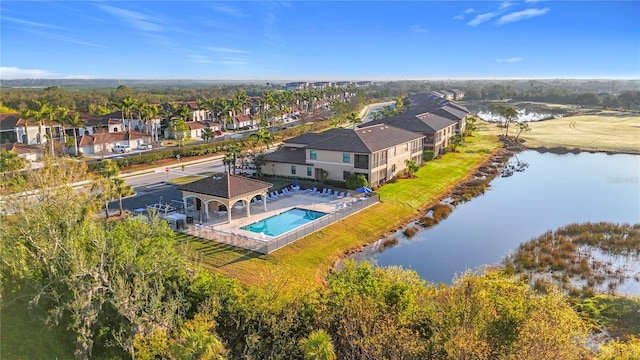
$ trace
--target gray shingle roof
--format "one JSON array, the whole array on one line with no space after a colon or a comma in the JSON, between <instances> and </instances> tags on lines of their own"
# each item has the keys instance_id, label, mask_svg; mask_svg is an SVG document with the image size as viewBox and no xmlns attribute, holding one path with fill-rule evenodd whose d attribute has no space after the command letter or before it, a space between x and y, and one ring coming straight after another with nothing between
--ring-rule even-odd
<instances>
[{"instance_id":1,"label":"gray shingle roof","mask_svg":"<svg viewBox=\"0 0 640 360\"><path fill-rule=\"evenodd\" d=\"M229 174L215 177L209 177L179 186L178 190L213 196L228 199L239 197L245 194L268 189L273 186L273 184L250 178Z\"/></svg>"},{"instance_id":2,"label":"gray shingle roof","mask_svg":"<svg viewBox=\"0 0 640 360\"><path fill-rule=\"evenodd\" d=\"M369 122L366 124L387 124L408 131L418 133L431 134L457 123L454 121L435 114L429 113L428 112L417 115L402 114L398 116L390 117Z\"/></svg>"},{"instance_id":3,"label":"gray shingle roof","mask_svg":"<svg viewBox=\"0 0 640 360\"><path fill-rule=\"evenodd\" d=\"M360 153L372 153L404 143L416 140L422 138L423 136L414 132L406 130L386 124L377 124L370 126L366 126L355 129L333 129L325 132L326 136L322 139L308 145L307 148L311 149Z\"/></svg>"},{"instance_id":4,"label":"gray shingle roof","mask_svg":"<svg viewBox=\"0 0 640 360\"><path fill-rule=\"evenodd\" d=\"M304 148L292 147L286 147L286 146L264 155L266 161L273 162L286 163L303 165L307 164L306 159L306 152Z\"/></svg>"}]
</instances>

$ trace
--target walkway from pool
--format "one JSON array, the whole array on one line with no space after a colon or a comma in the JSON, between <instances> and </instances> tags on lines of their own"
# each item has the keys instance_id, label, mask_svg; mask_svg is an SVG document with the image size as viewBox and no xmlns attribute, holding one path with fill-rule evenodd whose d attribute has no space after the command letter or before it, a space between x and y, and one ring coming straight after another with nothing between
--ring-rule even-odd
<instances>
[{"instance_id":1,"label":"walkway from pool","mask_svg":"<svg viewBox=\"0 0 640 360\"><path fill-rule=\"evenodd\" d=\"M227 221L228 215L225 211L213 215L208 219L203 219L202 212L187 211L187 216L192 216L195 224L187 227L183 232L201 238L207 239L266 254L274 251L294 241L357 212L367 207L378 203L379 199L377 193L370 196L342 196L313 194L307 190L301 190L277 199L268 201L266 212L263 203L251 201L251 216L247 216L244 207L232 207L232 224ZM254 223L286 211L293 208L298 208L326 213L326 215L278 236L270 236L241 229L241 227Z\"/></svg>"}]
</instances>

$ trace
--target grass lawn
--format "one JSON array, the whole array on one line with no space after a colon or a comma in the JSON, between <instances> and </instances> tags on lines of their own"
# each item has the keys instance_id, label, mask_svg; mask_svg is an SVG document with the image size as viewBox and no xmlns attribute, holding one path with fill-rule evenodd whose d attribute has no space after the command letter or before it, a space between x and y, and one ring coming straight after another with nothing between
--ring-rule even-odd
<instances>
[{"instance_id":1,"label":"grass lawn","mask_svg":"<svg viewBox=\"0 0 640 360\"><path fill-rule=\"evenodd\" d=\"M169 183L177 185L182 185L193 182L194 181L202 179L203 177L210 176L211 176L217 173L214 172L204 172L197 175L189 175L172 179L167 183Z\"/></svg>"},{"instance_id":2,"label":"grass lawn","mask_svg":"<svg viewBox=\"0 0 640 360\"><path fill-rule=\"evenodd\" d=\"M602 111L596 114L572 116L530 123L532 131L521 135L521 138L525 140L525 146L531 148L545 147L550 148L564 147L570 150L575 149L590 151L618 152L640 154L640 114L609 111ZM503 131L494 125L492 127L495 134ZM510 127L510 134L516 134L516 128Z\"/></svg>"},{"instance_id":3,"label":"grass lawn","mask_svg":"<svg viewBox=\"0 0 640 360\"><path fill-rule=\"evenodd\" d=\"M469 138L457 153L448 153L440 159L426 163L417 173L415 179L408 179L388 184L379 189L381 203L371 207L297 241L269 255L263 255L183 235L182 240L190 242L204 267L229 277L239 279L242 283L256 285L269 283L285 287L289 291L302 290L321 286L328 271L336 261L352 250L357 249L380 238L381 234L392 231L412 219L420 215L420 211L445 194L487 158L500 144L494 135L490 134L486 124L480 124L480 128L474 137Z\"/></svg>"},{"instance_id":4,"label":"grass lawn","mask_svg":"<svg viewBox=\"0 0 640 360\"><path fill-rule=\"evenodd\" d=\"M46 314L29 314L27 299L23 299L7 304L7 299L0 310L0 359L66 359L73 358L74 348L74 336L62 326L49 326L37 317L45 318Z\"/></svg>"}]
</instances>

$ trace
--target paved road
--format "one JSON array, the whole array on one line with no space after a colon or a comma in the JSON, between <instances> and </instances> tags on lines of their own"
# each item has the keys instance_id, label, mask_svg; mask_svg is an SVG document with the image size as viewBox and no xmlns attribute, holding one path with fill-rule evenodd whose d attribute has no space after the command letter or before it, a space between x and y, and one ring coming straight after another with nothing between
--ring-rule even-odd
<instances>
[{"instance_id":1,"label":"paved road","mask_svg":"<svg viewBox=\"0 0 640 360\"><path fill-rule=\"evenodd\" d=\"M130 211L160 202L164 203L181 202L181 193L175 185L167 184L166 181L180 177L208 172L216 172L221 173L225 171L225 167L222 163L222 157L218 156L209 160L191 161L184 161L184 171L181 165L177 164L171 165L168 172L165 171L165 167L161 167L142 171L135 174L123 174L123 177L129 185L133 187L136 196L123 199L123 208ZM394 101L372 104L361 110L360 115L364 122L373 120L373 113L386 106L394 104ZM110 208L112 212L118 209L118 201L110 203Z\"/></svg>"},{"instance_id":2,"label":"paved road","mask_svg":"<svg viewBox=\"0 0 640 360\"><path fill-rule=\"evenodd\" d=\"M387 106L394 105L396 101L388 101L390 102L386 102L371 104L366 107L361 111L359 116L363 120L362 123L365 123L373 120L373 114L378 111Z\"/></svg>"}]
</instances>

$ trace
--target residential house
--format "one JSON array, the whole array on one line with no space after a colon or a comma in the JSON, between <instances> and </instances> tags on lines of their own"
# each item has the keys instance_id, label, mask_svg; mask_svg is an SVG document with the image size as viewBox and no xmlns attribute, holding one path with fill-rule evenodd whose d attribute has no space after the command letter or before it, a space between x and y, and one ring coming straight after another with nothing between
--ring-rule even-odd
<instances>
[{"instance_id":1,"label":"residential house","mask_svg":"<svg viewBox=\"0 0 640 360\"><path fill-rule=\"evenodd\" d=\"M459 89L453 89L451 90L454 94L454 100L460 100L464 98L465 92Z\"/></svg>"},{"instance_id":2,"label":"residential house","mask_svg":"<svg viewBox=\"0 0 640 360\"><path fill-rule=\"evenodd\" d=\"M312 84L312 88L321 90L330 88L332 86L331 82L321 81L319 82L315 82Z\"/></svg>"},{"instance_id":3,"label":"residential house","mask_svg":"<svg viewBox=\"0 0 640 360\"><path fill-rule=\"evenodd\" d=\"M452 91L446 90L440 90L440 93L443 94L445 99L450 101L454 100L455 96L455 95Z\"/></svg>"},{"instance_id":4,"label":"residential house","mask_svg":"<svg viewBox=\"0 0 640 360\"><path fill-rule=\"evenodd\" d=\"M466 118L470 113L467 108L452 101L450 101L431 92L432 93L422 93L413 95L409 97L410 103L410 108L402 115L416 115L430 112L439 115L457 122L456 131L460 133L464 132L466 125Z\"/></svg>"},{"instance_id":5,"label":"residential house","mask_svg":"<svg viewBox=\"0 0 640 360\"><path fill-rule=\"evenodd\" d=\"M20 157L28 161L37 161L42 157L43 153L43 148L39 146L30 146L23 143L17 142L12 142L8 143L4 143L0 144L0 149L13 152L17 154Z\"/></svg>"},{"instance_id":6,"label":"residential house","mask_svg":"<svg viewBox=\"0 0 640 360\"><path fill-rule=\"evenodd\" d=\"M378 187L405 169L405 160L412 160L418 165L422 163L423 141L425 136L384 124L380 124L356 129L335 128L321 133L309 133L284 141L284 146L273 152L265 155L266 163L260 168L264 174L304 178L320 181L326 179L344 181L350 173L361 175L365 176L371 186Z\"/></svg>"},{"instance_id":7,"label":"residential house","mask_svg":"<svg viewBox=\"0 0 640 360\"><path fill-rule=\"evenodd\" d=\"M291 83L286 83L285 88L286 91L290 91L305 90L309 87L309 84L306 82L289 82Z\"/></svg>"},{"instance_id":8,"label":"residential house","mask_svg":"<svg viewBox=\"0 0 640 360\"><path fill-rule=\"evenodd\" d=\"M456 134L457 122L453 120L428 112L418 114L412 113L404 113L399 115L371 121L364 124L363 126L376 125L380 125L384 124L425 136L423 144L424 150L432 150L437 156L449 145L451 137Z\"/></svg>"},{"instance_id":9,"label":"residential house","mask_svg":"<svg viewBox=\"0 0 640 360\"><path fill-rule=\"evenodd\" d=\"M99 154L103 155L111 153L113 148L117 145L124 145L129 146L133 149L136 149L140 144L153 142L150 134L132 131L121 132L105 132L89 134L85 134L80 138L78 146L79 150L85 155L95 155Z\"/></svg>"},{"instance_id":10,"label":"residential house","mask_svg":"<svg viewBox=\"0 0 640 360\"><path fill-rule=\"evenodd\" d=\"M61 124L54 122L51 130L48 121L43 121L41 125L42 134L39 133L40 129L37 122L31 119L25 119L20 116L20 114L0 114L0 143L7 143L20 142L29 145L43 145L47 143L47 136L53 131L53 138L56 139L60 137L61 131Z\"/></svg>"},{"instance_id":11,"label":"residential house","mask_svg":"<svg viewBox=\"0 0 640 360\"><path fill-rule=\"evenodd\" d=\"M211 114L209 110L202 108L200 108L196 101L187 101L185 102L180 102L177 104L181 106L186 105L191 111L191 119L187 119L187 121L200 121L211 120Z\"/></svg>"},{"instance_id":12,"label":"residential house","mask_svg":"<svg viewBox=\"0 0 640 360\"><path fill-rule=\"evenodd\" d=\"M204 129L209 128L215 133L221 131L221 127L219 123L210 121L196 121L192 122L186 122L189 127L192 139L195 138L202 138L202 133Z\"/></svg>"}]
</instances>

